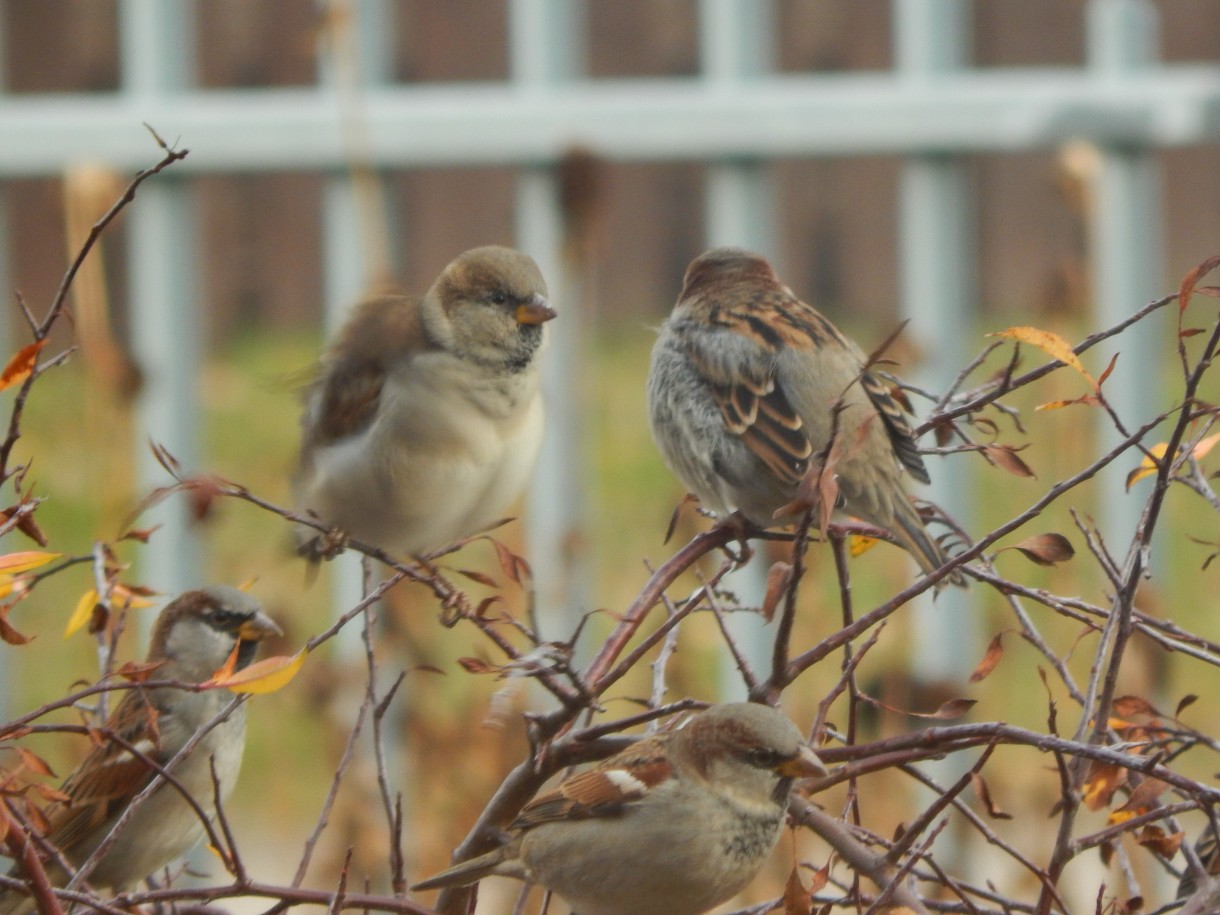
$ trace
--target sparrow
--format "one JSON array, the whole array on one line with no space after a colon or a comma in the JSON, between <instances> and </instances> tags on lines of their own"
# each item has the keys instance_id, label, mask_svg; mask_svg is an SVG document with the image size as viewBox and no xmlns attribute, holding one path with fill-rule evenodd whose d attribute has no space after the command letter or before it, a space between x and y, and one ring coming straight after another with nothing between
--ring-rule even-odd
<instances>
[{"instance_id":1,"label":"sparrow","mask_svg":"<svg viewBox=\"0 0 1220 915\"><path fill-rule=\"evenodd\" d=\"M233 694L223 689L189 691L169 686L129 689L105 723L103 733L115 733L123 742L103 739L65 780L60 790L68 799L54 803L44 812L50 827L45 837L76 868L100 846L134 798L157 776L145 758L163 767L233 700ZM214 586L181 594L161 612L154 627L146 662L157 665L151 678L195 684L206 682L234 655L236 671L252 662L261 639L282 633L251 595L227 586ZM200 818L175 787L164 781L140 805L86 879L89 884L118 891L145 878L192 849L206 833ZM222 801L232 792L241 766L246 728L246 708L242 704L203 737L190 754L169 771L211 818L215 816L215 796L211 767L214 762ZM14 890L0 891L0 915L16 915L34 910L35 900ZM43 863L52 885L64 886L70 876L57 861ZM9 876L22 877L17 865Z\"/></svg>"},{"instance_id":2,"label":"sparrow","mask_svg":"<svg viewBox=\"0 0 1220 915\"><path fill-rule=\"evenodd\" d=\"M685 726L644 739L589 770L568 777L558 787L533 799L508 828L513 837L499 848L459 864L414 886L414 890L466 885L490 875L513 877L542 885L559 895L580 915L698 915L733 897L752 882L779 840L794 779L827 773L791 720L768 706L746 703L716 705L692 717Z\"/></svg>"},{"instance_id":3,"label":"sparrow","mask_svg":"<svg viewBox=\"0 0 1220 915\"><path fill-rule=\"evenodd\" d=\"M948 561L902 488L903 471L924 483L930 482L909 421L883 381L867 370L864 352L815 309L795 296L764 257L738 248L716 248L697 257L686 269L682 291L654 346L648 380L649 417L653 438L670 469L707 507L719 513L736 512L762 529L797 520L801 485L833 456L832 468L838 487L837 507L893 533L927 573ZM949 580L964 585L962 575Z\"/></svg>"},{"instance_id":4,"label":"sparrow","mask_svg":"<svg viewBox=\"0 0 1220 915\"><path fill-rule=\"evenodd\" d=\"M378 295L359 304L324 353L317 376L306 395L297 486L297 508L356 540L391 551L419 556L469 535L498 520L525 487L541 446L544 421L537 362L545 340L545 323L555 317L540 270L531 257L507 247L489 246L466 251L449 264L421 299L401 294ZM307 528L299 532L300 552L316 560L329 554L324 538Z\"/></svg>"}]
</instances>

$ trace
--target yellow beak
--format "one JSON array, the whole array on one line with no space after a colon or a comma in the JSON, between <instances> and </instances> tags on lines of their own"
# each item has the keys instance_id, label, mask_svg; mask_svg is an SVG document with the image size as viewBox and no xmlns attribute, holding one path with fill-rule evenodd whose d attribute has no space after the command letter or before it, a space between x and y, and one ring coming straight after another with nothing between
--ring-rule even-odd
<instances>
[{"instance_id":1,"label":"yellow beak","mask_svg":"<svg viewBox=\"0 0 1220 915\"><path fill-rule=\"evenodd\" d=\"M282 629L269 617L260 612L242 623L238 631L239 640L257 642L266 637L283 635Z\"/></svg>"},{"instance_id":2,"label":"yellow beak","mask_svg":"<svg viewBox=\"0 0 1220 915\"><path fill-rule=\"evenodd\" d=\"M534 295L530 301L517 307L514 314L515 319L521 324L534 325L541 324L556 317L558 313L554 310L544 298L539 295Z\"/></svg>"},{"instance_id":3,"label":"yellow beak","mask_svg":"<svg viewBox=\"0 0 1220 915\"><path fill-rule=\"evenodd\" d=\"M828 775L829 771L820 760L813 750L803 745L798 756L781 764L776 770L780 775L790 778L799 778Z\"/></svg>"}]
</instances>

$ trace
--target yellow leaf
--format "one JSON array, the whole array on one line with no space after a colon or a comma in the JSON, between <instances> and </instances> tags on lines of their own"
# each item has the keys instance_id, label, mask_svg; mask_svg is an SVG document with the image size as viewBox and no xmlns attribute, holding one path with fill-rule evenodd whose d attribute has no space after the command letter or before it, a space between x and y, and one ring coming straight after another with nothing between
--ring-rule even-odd
<instances>
[{"instance_id":1,"label":"yellow leaf","mask_svg":"<svg viewBox=\"0 0 1220 915\"><path fill-rule=\"evenodd\" d=\"M67 624L64 634L65 640L87 624L92 617L93 609L100 599L96 590L89 588L78 601L76 607Z\"/></svg>"},{"instance_id":2,"label":"yellow leaf","mask_svg":"<svg viewBox=\"0 0 1220 915\"><path fill-rule=\"evenodd\" d=\"M1032 345L1042 350L1051 356L1076 370L1096 389L1097 385L1085 369L1067 341L1057 334L1030 326L1017 326L987 335L1007 338Z\"/></svg>"},{"instance_id":3,"label":"yellow leaf","mask_svg":"<svg viewBox=\"0 0 1220 915\"><path fill-rule=\"evenodd\" d=\"M14 591L14 579L11 575L0 573L0 600L7 597Z\"/></svg>"},{"instance_id":4,"label":"yellow leaf","mask_svg":"<svg viewBox=\"0 0 1220 915\"><path fill-rule=\"evenodd\" d=\"M1157 466L1152 457L1159 460L1164 458L1168 446L1168 442L1159 442L1148 448L1149 454L1153 457L1145 456L1137 468L1128 474L1125 487L1129 490L1134 483L1143 478L1153 475L1157 472Z\"/></svg>"},{"instance_id":5,"label":"yellow leaf","mask_svg":"<svg viewBox=\"0 0 1220 915\"><path fill-rule=\"evenodd\" d=\"M36 364L38 352L48 343L45 338L22 347L11 359L0 374L0 390L19 384L31 375Z\"/></svg>"},{"instance_id":6,"label":"yellow leaf","mask_svg":"<svg viewBox=\"0 0 1220 915\"><path fill-rule=\"evenodd\" d=\"M23 551L0 556L0 572L12 574L28 571L40 567L61 557L62 553L55 553L36 551Z\"/></svg>"},{"instance_id":7,"label":"yellow leaf","mask_svg":"<svg viewBox=\"0 0 1220 915\"><path fill-rule=\"evenodd\" d=\"M1121 810L1112 811L1107 818L1107 825L1116 825L1127 821L1138 815L1137 811Z\"/></svg>"},{"instance_id":8,"label":"yellow leaf","mask_svg":"<svg viewBox=\"0 0 1220 915\"><path fill-rule=\"evenodd\" d=\"M878 539L862 535L851 535L848 540L849 554L852 558L862 555L876 545L879 541Z\"/></svg>"},{"instance_id":9,"label":"yellow leaf","mask_svg":"<svg viewBox=\"0 0 1220 915\"><path fill-rule=\"evenodd\" d=\"M251 664L242 670L228 675L214 677L204 685L214 687L224 687L236 693L263 694L274 692L288 684L296 675L304 664L307 652L303 650L294 656L279 656L265 659Z\"/></svg>"}]
</instances>

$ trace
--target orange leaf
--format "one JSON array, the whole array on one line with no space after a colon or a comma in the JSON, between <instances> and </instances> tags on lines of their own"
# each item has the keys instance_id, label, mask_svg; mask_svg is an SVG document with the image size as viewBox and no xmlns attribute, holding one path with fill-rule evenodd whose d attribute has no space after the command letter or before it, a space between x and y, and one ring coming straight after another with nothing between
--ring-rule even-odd
<instances>
[{"instance_id":1,"label":"orange leaf","mask_svg":"<svg viewBox=\"0 0 1220 915\"><path fill-rule=\"evenodd\" d=\"M1138 696L1128 695L1114 699L1112 707L1114 712L1126 719L1136 715L1147 715L1156 716L1160 714L1150 702Z\"/></svg>"},{"instance_id":2,"label":"orange leaf","mask_svg":"<svg viewBox=\"0 0 1220 915\"><path fill-rule=\"evenodd\" d=\"M1094 811L1103 809L1108 806L1114 793L1127 780L1127 770L1119 766L1093 761L1083 787L1083 802L1087 808Z\"/></svg>"},{"instance_id":3,"label":"orange leaf","mask_svg":"<svg viewBox=\"0 0 1220 915\"><path fill-rule=\"evenodd\" d=\"M1184 832L1179 832L1167 835L1164 830L1155 825L1148 825L1135 837L1138 844L1148 848L1166 859L1171 859L1176 855L1184 838Z\"/></svg>"},{"instance_id":4,"label":"orange leaf","mask_svg":"<svg viewBox=\"0 0 1220 915\"><path fill-rule=\"evenodd\" d=\"M24 346L13 356L0 374L0 391L23 382L31 375L36 365L37 355L47 342L45 338Z\"/></svg>"},{"instance_id":5,"label":"orange leaf","mask_svg":"<svg viewBox=\"0 0 1220 915\"><path fill-rule=\"evenodd\" d=\"M1097 385L1085 369L1067 341L1057 334L1034 327L1026 326L1017 326L988 335L1008 338L1034 346L1079 372L1095 390Z\"/></svg>"},{"instance_id":6,"label":"orange leaf","mask_svg":"<svg viewBox=\"0 0 1220 915\"><path fill-rule=\"evenodd\" d=\"M969 681L973 683L979 682L986 678L996 667L1003 655L1002 637L1003 633L998 633L992 640L984 656L970 676Z\"/></svg>"},{"instance_id":7,"label":"orange leaf","mask_svg":"<svg viewBox=\"0 0 1220 915\"><path fill-rule=\"evenodd\" d=\"M851 557L858 557L874 547L880 541L876 538L866 536L864 535L854 534L849 536L848 541L848 552Z\"/></svg>"},{"instance_id":8,"label":"orange leaf","mask_svg":"<svg viewBox=\"0 0 1220 915\"><path fill-rule=\"evenodd\" d=\"M295 677L303 665L308 652L303 650L292 656L276 656L253 663L240 671L234 672L221 676L219 671L206 685L224 687L235 693L254 694L265 694L274 692L284 687Z\"/></svg>"}]
</instances>

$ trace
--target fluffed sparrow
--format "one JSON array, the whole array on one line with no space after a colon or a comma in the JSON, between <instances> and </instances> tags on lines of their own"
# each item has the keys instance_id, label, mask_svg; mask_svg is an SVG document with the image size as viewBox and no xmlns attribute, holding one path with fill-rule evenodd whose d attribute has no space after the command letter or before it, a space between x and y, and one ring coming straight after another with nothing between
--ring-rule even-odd
<instances>
[{"instance_id":1,"label":"fluffed sparrow","mask_svg":"<svg viewBox=\"0 0 1220 915\"><path fill-rule=\"evenodd\" d=\"M782 284L767 259L738 248L719 248L703 253L688 266L680 296L653 349L648 389L652 436L671 470L706 506L718 512L737 511L756 526L769 527L795 520L792 510L801 483L816 461L825 461L832 434L837 437L833 470L837 480L839 508L894 533L927 573L940 567L948 557L928 532L901 485L902 470L924 483L929 479L906 416L881 380L865 370L866 358L858 346ZM965 580L957 574L949 580L961 585Z\"/></svg>"},{"instance_id":2,"label":"fluffed sparrow","mask_svg":"<svg viewBox=\"0 0 1220 915\"><path fill-rule=\"evenodd\" d=\"M384 294L359 304L322 357L319 376L307 393L298 479L298 507L357 540L392 551L418 555L467 536L498 519L526 486L541 444L544 423L536 360L544 344L544 323L555 317L539 267L525 253L492 245L466 251L447 266L423 298ZM302 552L316 558L326 551L312 530L301 531Z\"/></svg>"},{"instance_id":3,"label":"fluffed sparrow","mask_svg":"<svg viewBox=\"0 0 1220 915\"><path fill-rule=\"evenodd\" d=\"M236 670L249 666L263 637L280 634L280 628L262 612L255 598L232 587L214 586L182 594L161 612L153 631L147 662L159 664L151 677L193 684L205 682L225 664L236 647ZM51 827L46 837L76 868L85 862L102 843L130 803L156 776L155 770L117 741L102 741L65 780L61 789L69 801L55 803L45 812ZM91 885L119 890L145 878L194 847L206 832L196 813L175 787L163 781L135 812L86 879ZM218 715L234 697L223 688L194 692L172 687L128 689L103 727L155 763L164 767L200 729ZM245 740L246 712L244 704L214 728L170 772L208 814L214 816L215 806L211 765L214 760L222 800L231 793L239 773ZM0 914L12 915L33 910L34 900L14 890L0 892ZM54 860L45 862L46 873L54 885L64 885L69 877ZM22 876L16 866L10 876Z\"/></svg>"},{"instance_id":4,"label":"fluffed sparrow","mask_svg":"<svg viewBox=\"0 0 1220 915\"><path fill-rule=\"evenodd\" d=\"M415 890L465 885L490 875L516 877L551 889L582 915L697 915L733 897L752 881L779 840L793 780L827 772L791 721L766 705L737 703L715 706L693 717L684 727L644 739L593 768L566 778L557 788L534 799L508 828L515 835L502 847L459 864L415 886Z\"/></svg>"}]
</instances>

